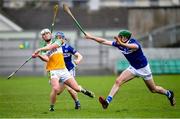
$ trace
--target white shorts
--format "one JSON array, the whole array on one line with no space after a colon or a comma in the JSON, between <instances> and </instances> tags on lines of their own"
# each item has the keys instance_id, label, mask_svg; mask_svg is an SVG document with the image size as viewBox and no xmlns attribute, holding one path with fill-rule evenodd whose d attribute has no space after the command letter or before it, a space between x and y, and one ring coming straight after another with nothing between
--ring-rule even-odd
<instances>
[{"instance_id":1,"label":"white shorts","mask_svg":"<svg viewBox=\"0 0 180 119\"><path fill-rule=\"evenodd\" d=\"M126 69L128 70L136 76L141 77L145 80L149 80L152 79L152 74L151 70L149 66L149 64L144 67L139 69L137 69L133 68L135 67L130 66Z\"/></svg>"},{"instance_id":2,"label":"white shorts","mask_svg":"<svg viewBox=\"0 0 180 119\"><path fill-rule=\"evenodd\" d=\"M72 77L68 70L66 68L64 69L52 70L48 73L50 73L50 77L51 79L54 78L58 79L59 81L63 83L67 80L71 78L72 78Z\"/></svg>"},{"instance_id":3,"label":"white shorts","mask_svg":"<svg viewBox=\"0 0 180 119\"><path fill-rule=\"evenodd\" d=\"M75 75L75 68L74 68L69 71L72 76L75 77L76 73Z\"/></svg>"}]
</instances>

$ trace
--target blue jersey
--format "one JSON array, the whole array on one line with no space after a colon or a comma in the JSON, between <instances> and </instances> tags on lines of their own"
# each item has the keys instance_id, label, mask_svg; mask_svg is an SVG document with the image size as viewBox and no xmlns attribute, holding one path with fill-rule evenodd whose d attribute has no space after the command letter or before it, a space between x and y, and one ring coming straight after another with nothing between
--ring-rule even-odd
<instances>
[{"instance_id":1,"label":"blue jersey","mask_svg":"<svg viewBox=\"0 0 180 119\"><path fill-rule=\"evenodd\" d=\"M131 38L128 42L128 44L133 44L131 43L136 44L138 45L138 49L134 51L132 49L125 47L122 46L117 44L117 42L113 42L112 45L112 46L117 47L120 51L121 49L121 51L126 58L130 64L130 65L136 69L139 69L145 67L148 63L148 62L145 56L144 55L142 50L141 47L140 43L135 39Z\"/></svg>"},{"instance_id":2,"label":"blue jersey","mask_svg":"<svg viewBox=\"0 0 180 119\"><path fill-rule=\"evenodd\" d=\"M75 67L75 66L72 60L72 55L73 55L77 52L74 48L67 44L63 44L62 48L63 50L64 59L66 67L69 71Z\"/></svg>"}]
</instances>

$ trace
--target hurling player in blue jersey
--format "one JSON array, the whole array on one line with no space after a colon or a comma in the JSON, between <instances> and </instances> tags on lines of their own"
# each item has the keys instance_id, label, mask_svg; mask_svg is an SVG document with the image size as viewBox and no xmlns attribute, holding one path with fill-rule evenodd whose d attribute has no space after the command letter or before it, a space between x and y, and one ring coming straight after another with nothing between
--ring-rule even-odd
<instances>
[{"instance_id":1,"label":"hurling player in blue jersey","mask_svg":"<svg viewBox=\"0 0 180 119\"><path fill-rule=\"evenodd\" d=\"M117 78L109 94L106 99L100 96L99 98L99 102L101 103L103 108L106 109L113 98L118 91L121 85L129 81L135 77L137 76L143 78L145 83L148 88L152 93L156 93L166 95L169 100L171 105L174 106L175 104L175 99L173 91L164 89L163 87L159 86L156 85L153 79L150 67L149 66L147 59L144 55L140 44L136 39L131 37L131 32L127 30L120 30L120 31L118 35L113 38L117 41L109 41L105 39L88 34L86 36L87 39L90 39L102 44L112 46L118 48L122 53L128 61L130 65L127 69L122 72Z\"/></svg>"},{"instance_id":2,"label":"hurling player in blue jersey","mask_svg":"<svg viewBox=\"0 0 180 119\"><path fill-rule=\"evenodd\" d=\"M72 47L70 45L66 43L66 39L64 33L59 31L57 33L56 31L55 37L58 37L59 39L63 39L63 43L64 42L62 46L62 47L64 58L65 63L66 67L72 76L75 77L75 66L79 64L81 61L83 57L83 56ZM74 99L75 103L75 109L79 109L80 107L80 101L78 100L78 96L76 91L75 91L71 88L66 85L67 86L65 86L73 99ZM73 56L75 56L76 59L74 61L72 57Z\"/></svg>"}]
</instances>

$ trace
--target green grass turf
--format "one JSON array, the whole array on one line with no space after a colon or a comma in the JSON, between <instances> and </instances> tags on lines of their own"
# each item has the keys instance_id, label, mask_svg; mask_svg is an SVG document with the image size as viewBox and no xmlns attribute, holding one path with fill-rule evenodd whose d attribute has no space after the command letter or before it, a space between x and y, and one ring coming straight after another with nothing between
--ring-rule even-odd
<instances>
[{"instance_id":1,"label":"green grass turf","mask_svg":"<svg viewBox=\"0 0 180 119\"><path fill-rule=\"evenodd\" d=\"M49 100L50 86L46 77L19 77L15 76L10 80L3 80L7 77L0 77L0 118L8 118L12 117L21 118L75 118L136 118L180 118L180 75L162 75L160 76L154 76L155 82L160 85L166 88L174 90L176 98L177 104L175 107L171 107L166 97L162 95L154 94L150 93L146 87L142 79L136 78L122 86L118 93L115 97L112 102L109 106L107 110L103 110L101 106L98 101L98 96L107 96L115 80L116 76L80 76L76 78L79 84L88 89L91 89L96 94L96 98L92 99L83 95L84 94L79 94L79 98L82 106L80 110L74 110L74 103L70 96L66 90L60 95L58 97L54 112L48 112L49 104Z\"/></svg>"}]
</instances>

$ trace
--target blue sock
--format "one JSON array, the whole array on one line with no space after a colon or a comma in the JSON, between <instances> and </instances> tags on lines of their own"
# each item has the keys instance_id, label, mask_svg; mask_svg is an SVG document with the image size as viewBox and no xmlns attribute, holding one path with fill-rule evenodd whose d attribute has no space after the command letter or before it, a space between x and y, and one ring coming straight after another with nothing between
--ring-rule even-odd
<instances>
[{"instance_id":1,"label":"blue sock","mask_svg":"<svg viewBox=\"0 0 180 119\"><path fill-rule=\"evenodd\" d=\"M169 90L168 90L165 95L169 98L171 97L171 94Z\"/></svg>"},{"instance_id":2,"label":"blue sock","mask_svg":"<svg viewBox=\"0 0 180 119\"><path fill-rule=\"evenodd\" d=\"M76 102L75 100L76 105L78 103L80 103L78 99Z\"/></svg>"},{"instance_id":3,"label":"blue sock","mask_svg":"<svg viewBox=\"0 0 180 119\"><path fill-rule=\"evenodd\" d=\"M106 99L106 100L109 104L112 100L112 97L110 96L109 95Z\"/></svg>"}]
</instances>

